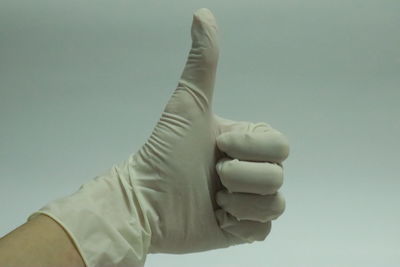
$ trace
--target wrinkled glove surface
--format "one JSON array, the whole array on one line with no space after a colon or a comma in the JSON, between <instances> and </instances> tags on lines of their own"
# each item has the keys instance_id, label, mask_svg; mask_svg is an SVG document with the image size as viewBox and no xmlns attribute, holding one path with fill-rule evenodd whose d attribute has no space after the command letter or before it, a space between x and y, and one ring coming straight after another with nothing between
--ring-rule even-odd
<instances>
[{"instance_id":1,"label":"wrinkled glove surface","mask_svg":"<svg viewBox=\"0 0 400 267\"><path fill-rule=\"evenodd\" d=\"M271 220L275 219L284 211L284 198L277 192L283 181L282 161L286 159L289 151L287 139L279 132L267 124L228 120L215 115L212 110L212 101L219 51L217 39L217 25L214 17L208 9L201 8L195 12L191 31L192 45L187 62L177 87L166 106L150 137L142 147L125 161L115 165L108 171L85 184L73 195L51 202L29 218L44 213L59 222L70 235L81 254L87 266L143 266L147 253L188 253L226 247L265 239L271 229Z\"/></svg>"}]
</instances>

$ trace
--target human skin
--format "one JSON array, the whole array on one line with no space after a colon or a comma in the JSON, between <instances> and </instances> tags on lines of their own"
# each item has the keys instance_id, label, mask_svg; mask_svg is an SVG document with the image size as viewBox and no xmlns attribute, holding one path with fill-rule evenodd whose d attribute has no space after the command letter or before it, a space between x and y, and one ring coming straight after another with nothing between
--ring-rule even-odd
<instances>
[{"instance_id":1,"label":"human skin","mask_svg":"<svg viewBox=\"0 0 400 267\"><path fill-rule=\"evenodd\" d=\"M85 265L78 251L69 236L59 224L49 217L45 215L40 215L20 226L0 239L0 267L55 267L84 267Z\"/></svg>"}]
</instances>

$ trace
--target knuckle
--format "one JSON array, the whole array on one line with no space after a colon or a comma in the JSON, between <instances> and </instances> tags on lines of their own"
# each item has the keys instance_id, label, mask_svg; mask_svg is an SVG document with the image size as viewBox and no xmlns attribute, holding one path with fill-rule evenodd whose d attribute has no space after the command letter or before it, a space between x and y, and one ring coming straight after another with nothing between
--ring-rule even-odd
<instances>
[{"instance_id":1,"label":"knuckle","mask_svg":"<svg viewBox=\"0 0 400 267\"><path fill-rule=\"evenodd\" d=\"M281 193L277 193L277 195L275 197L275 209L278 214L282 214L285 211L286 207L286 201L282 194Z\"/></svg>"},{"instance_id":2,"label":"knuckle","mask_svg":"<svg viewBox=\"0 0 400 267\"><path fill-rule=\"evenodd\" d=\"M282 160L286 159L289 155L290 148L288 139L287 138L285 135L277 131L276 134L274 142L275 142L274 146L277 154Z\"/></svg>"},{"instance_id":3,"label":"knuckle","mask_svg":"<svg viewBox=\"0 0 400 267\"><path fill-rule=\"evenodd\" d=\"M273 168L272 169L272 177L271 186L274 190L278 190L283 184L283 171L282 167L276 164L272 164Z\"/></svg>"},{"instance_id":4,"label":"knuckle","mask_svg":"<svg viewBox=\"0 0 400 267\"><path fill-rule=\"evenodd\" d=\"M262 223L262 233L258 236L260 237L255 240L259 241L264 241L267 237L271 231L272 225L271 221L266 221L268 222Z\"/></svg>"},{"instance_id":5,"label":"knuckle","mask_svg":"<svg viewBox=\"0 0 400 267\"><path fill-rule=\"evenodd\" d=\"M199 55L201 59L201 61L204 66L204 67L208 67L208 68L216 66L218 60L219 52L218 48L214 46L210 46L210 47L205 46L200 48L199 49Z\"/></svg>"}]
</instances>

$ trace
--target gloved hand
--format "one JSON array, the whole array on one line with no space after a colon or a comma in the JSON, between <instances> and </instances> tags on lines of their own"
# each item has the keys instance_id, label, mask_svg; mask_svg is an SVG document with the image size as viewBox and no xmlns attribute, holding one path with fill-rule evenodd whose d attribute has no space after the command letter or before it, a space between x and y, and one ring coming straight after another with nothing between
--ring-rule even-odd
<instances>
[{"instance_id":1,"label":"gloved hand","mask_svg":"<svg viewBox=\"0 0 400 267\"><path fill-rule=\"evenodd\" d=\"M108 171L85 184L73 195L52 202L31 216L41 213L47 214L63 226L74 241L87 266L142 266L148 253L184 253L208 250L265 239L271 228L271 221L279 216L284 210L284 200L277 191L283 182L282 162L288 155L288 145L285 137L265 123L236 122L216 116L212 110L212 98L218 58L217 27L215 19L209 9L200 9L195 12L191 31L192 45L186 65L177 87L147 142L127 160L114 166Z\"/></svg>"}]
</instances>

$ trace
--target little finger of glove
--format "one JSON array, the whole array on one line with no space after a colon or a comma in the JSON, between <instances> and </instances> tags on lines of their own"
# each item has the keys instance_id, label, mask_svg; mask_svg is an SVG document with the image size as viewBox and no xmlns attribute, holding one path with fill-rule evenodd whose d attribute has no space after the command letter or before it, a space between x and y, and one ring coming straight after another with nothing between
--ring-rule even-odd
<instances>
[{"instance_id":1,"label":"little finger of glove","mask_svg":"<svg viewBox=\"0 0 400 267\"><path fill-rule=\"evenodd\" d=\"M223 210L219 208L215 213L218 223L225 234L232 243L233 244L247 243L251 243L255 241L263 241L271 231L271 222L259 222L247 220L243 220L239 221L234 217Z\"/></svg>"},{"instance_id":2,"label":"little finger of glove","mask_svg":"<svg viewBox=\"0 0 400 267\"><path fill-rule=\"evenodd\" d=\"M227 212L232 215L239 220L248 220L261 222L265 222L273 220L277 218L284 212L285 206L285 201L282 195L279 193L272 195L262 195L242 193L230 193L226 191L219 191L216 196L216 200L219 206Z\"/></svg>"}]
</instances>

